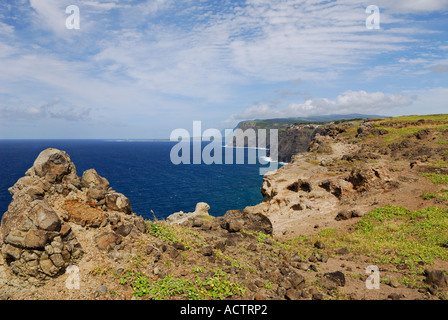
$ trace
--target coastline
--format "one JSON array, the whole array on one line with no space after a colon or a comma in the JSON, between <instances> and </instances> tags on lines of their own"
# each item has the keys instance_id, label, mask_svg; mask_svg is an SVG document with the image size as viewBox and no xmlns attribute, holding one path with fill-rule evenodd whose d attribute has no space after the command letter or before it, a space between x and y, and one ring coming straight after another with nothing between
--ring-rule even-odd
<instances>
[{"instance_id":1,"label":"coastline","mask_svg":"<svg viewBox=\"0 0 448 320\"><path fill-rule=\"evenodd\" d=\"M447 297L447 280L444 271L448 270L448 260L440 244L446 243L446 219L448 215L444 191L437 184L448 184L448 168L429 164L446 162L447 121L436 123L417 118L418 122L401 122L389 120L392 127L399 125L411 134L403 137L400 132L378 130L373 124L389 127L387 122L358 122L338 129L338 134L318 137L311 151L293 159L287 167L264 176L261 191L263 199L257 205L239 210L228 210L224 216L214 217L207 213L210 207L207 203L197 203L195 212L179 213L167 220L146 220L132 211L130 200L126 195L113 190L107 179L92 169L79 176L67 153L52 149L43 151L26 174L12 187L13 203L1 225L0 292L2 298L14 300L37 299L115 299L211 300L217 299L272 300L343 300L414 299L436 300ZM366 266L377 266L381 274L381 291L366 290ZM80 273L80 289L68 288L64 271L75 265ZM398 139L399 143L386 145L384 136ZM383 248L396 250L376 250L371 241ZM441 146L445 150L441 153L433 152ZM414 159L411 164L407 156L412 153ZM333 127L327 127L328 132L335 132Z\"/></svg>"}]
</instances>

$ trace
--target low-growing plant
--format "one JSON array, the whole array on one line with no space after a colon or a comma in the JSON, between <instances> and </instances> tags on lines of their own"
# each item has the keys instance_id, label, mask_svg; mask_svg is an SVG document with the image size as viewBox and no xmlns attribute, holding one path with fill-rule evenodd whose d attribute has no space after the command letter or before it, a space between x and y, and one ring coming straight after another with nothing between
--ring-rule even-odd
<instances>
[{"instance_id":1,"label":"low-growing plant","mask_svg":"<svg viewBox=\"0 0 448 320\"><path fill-rule=\"evenodd\" d=\"M160 239L165 242L176 242L178 241L178 237L171 226L167 225L162 222L150 222L148 223L147 224L147 230L149 234L155 237Z\"/></svg>"},{"instance_id":2,"label":"low-growing plant","mask_svg":"<svg viewBox=\"0 0 448 320\"><path fill-rule=\"evenodd\" d=\"M448 190L443 189L439 192L435 193L425 193L421 195L421 198L425 200L429 200L436 199L442 201L448 201Z\"/></svg>"},{"instance_id":3,"label":"low-growing plant","mask_svg":"<svg viewBox=\"0 0 448 320\"><path fill-rule=\"evenodd\" d=\"M422 175L428 178L432 183L437 184L448 184L448 176L447 174L429 173L422 173Z\"/></svg>"},{"instance_id":4,"label":"low-growing plant","mask_svg":"<svg viewBox=\"0 0 448 320\"><path fill-rule=\"evenodd\" d=\"M404 264L413 271L422 271L422 264L432 264L437 258L448 262L448 252L446 248L448 241L448 208L432 207L414 211L402 207L388 206L381 208L377 208L366 214L356 223L350 232L339 232L335 229L326 229L313 236L303 237L291 240L290 244L294 245L297 251L307 257L311 253L310 244L317 240L324 242L326 246L335 248L348 247L352 253L365 255L371 258L372 262L398 265Z\"/></svg>"},{"instance_id":5,"label":"low-growing plant","mask_svg":"<svg viewBox=\"0 0 448 320\"><path fill-rule=\"evenodd\" d=\"M130 284L133 289L133 295L149 299L158 300L166 300L172 298L182 297L191 300L225 299L235 296L244 296L246 289L238 283L230 281L228 275L220 270L212 272L214 274L203 279L198 274L194 280L176 278L170 275L163 278L154 280L141 273L131 271L124 274L120 282L122 284ZM199 269L197 272L201 272Z\"/></svg>"}]
</instances>

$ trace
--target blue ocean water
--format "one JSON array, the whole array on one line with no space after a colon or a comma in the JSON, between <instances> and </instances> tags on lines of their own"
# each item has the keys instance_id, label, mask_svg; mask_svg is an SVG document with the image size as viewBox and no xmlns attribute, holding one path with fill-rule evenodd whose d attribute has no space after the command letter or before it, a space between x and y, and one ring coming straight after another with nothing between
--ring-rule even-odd
<instances>
[{"instance_id":1,"label":"blue ocean water","mask_svg":"<svg viewBox=\"0 0 448 320\"><path fill-rule=\"evenodd\" d=\"M170 160L170 151L177 142L141 141L73 140L0 140L0 216L6 211L11 199L8 189L30 168L41 151L51 147L66 151L70 156L76 167L78 176L82 176L83 171L93 168L102 176L107 178L113 189L124 194L130 199L133 211L147 219L162 219L177 211L192 212L198 202L207 202L211 208L209 213L214 216L223 216L227 210L242 208L262 202L260 190L262 183L262 177L259 173L259 167L268 167L258 161L254 164L247 164L248 152L254 151L245 150L245 164L221 165L217 164L207 165L203 163L198 165L174 165ZM202 148L209 143L203 141Z\"/></svg>"}]
</instances>

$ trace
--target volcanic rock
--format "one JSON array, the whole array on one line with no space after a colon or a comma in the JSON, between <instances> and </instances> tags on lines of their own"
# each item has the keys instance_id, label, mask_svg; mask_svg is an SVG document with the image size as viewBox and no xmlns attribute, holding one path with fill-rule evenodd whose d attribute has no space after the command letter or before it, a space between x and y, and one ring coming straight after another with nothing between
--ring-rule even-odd
<instances>
[{"instance_id":1,"label":"volcanic rock","mask_svg":"<svg viewBox=\"0 0 448 320\"><path fill-rule=\"evenodd\" d=\"M85 254L83 246L92 247L101 250L112 250L123 242L122 238L140 234L147 230L143 218L133 214L129 199L122 194L112 190L107 179L103 178L93 169L87 170L80 179L77 175L76 168L67 153L57 149L50 148L41 152L30 169L26 172L26 176L19 179L9 190L12 195L12 200L7 211L2 217L0 228L0 248L4 260L14 274L37 285L41 285L51 278L63 274L68 266L76 264ZM109 215L115 223L114 230L108 219ZM84 245L77 239L84 238Z\"/></svg>"}]
</instances>

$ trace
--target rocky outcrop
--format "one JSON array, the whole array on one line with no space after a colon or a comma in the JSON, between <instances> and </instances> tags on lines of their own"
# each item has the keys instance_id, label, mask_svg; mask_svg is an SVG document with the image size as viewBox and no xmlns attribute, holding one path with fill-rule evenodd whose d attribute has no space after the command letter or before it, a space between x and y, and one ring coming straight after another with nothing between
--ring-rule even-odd
<instances>
[{"instance_id":1,"label":"rocky outcrop","mask_svg":"<svg viewBox=\"0 0 448 320\"><path fill-rule=\"evenodd\" d=\"M121 244L124 237L145 232L145 223L142 218L132 213L132 209L128 198L110 188L109 182L93 169L85 171L81 178L77 176L76 168L66 152L50 148L41 152L30 169L9 190L12 195L12 200L7 211L2 217L0 229L0 242L2 256L13 273L33 283L40 284L53 277L63 274L68 266L76 263L84 255L84 249L79 237L85 238L87 246L96 244L98 250L109 250L115 247L110 243ZM92 232L92 230L98 230L86 237L83 233ZM108 237L100 236L106 233Z\"/></svg>"},{"instance_id":2,"label":"rocky outcrop","mask_svg":"<svg viewBox=\"0 0 448 320\"><path fill-rule=\"evenodd\" d=\"M178 212L167 217L166 221L170 224L182 225L188 227L219 228L226 230L231 233L243 231L254 232L262 232L266 234L272 234L273 229L272 224L268 217L262 214L256 213L252 214L241 210L228 210L225 215L221 217L213 217L209 215L208 211L210 207L207 203L201 202L196 205L195 211L190 213Z\"/></svg>"},{"instance_id":3,"label":"rocky outcrop","mask_svg":"<svg viewBox=\"0 0 448 320\"><path fill-rule=\"evenodd\" d=\"M315 136L321 132L318 125L312 125L308 124L304 125L280 124L272 123L269 127L269 129L257 122L244 122L239 124L235 132L231 146L236 147L259 147L258 134L259 129L266 129L266 136L265 147L269 149L271 140L270 137L270 129L278 129L278 162L289 162L294 154L301 153L308 151L309 145Z\"/></svg>"},{"instance_id":4,"label":"rocky outcrop","mask_svg":"<svg viewBox=\"0 0 448 320\"><path fill-rule=\"evenodd\" d=\"M197 204L194 212L189 213L185 213L182 211L174 213L166 218L167 222L171 224L175 224L187 226L201 226L207 221L211 221L209 220L213 218L209 215L208 211L211 207L206 203L202 202Z\"/></svg>"},{"instance_id":5,"label":"rocky outcrop","mask_svg":"<svg viewBox=\"0 0 448 320\"><path fill-rule=\"evenodd\" d=\"M254 214L242 211L243 210L229 210L222 218L218 218L220 222L220 226L224 229L230 232L238 232L243 230L253 232L261 232L267 234L272 234L273 228L271 222L267 216L259 213L254 213Z\"/></svg>"}]
</instances>

